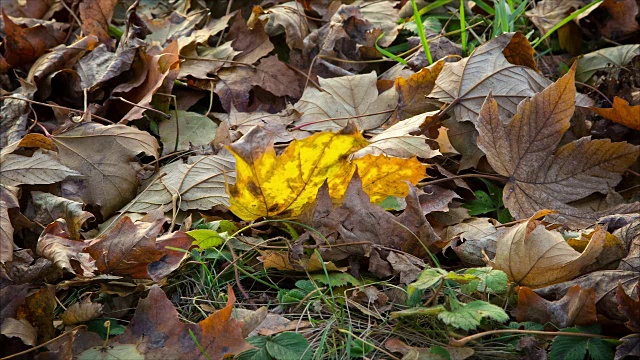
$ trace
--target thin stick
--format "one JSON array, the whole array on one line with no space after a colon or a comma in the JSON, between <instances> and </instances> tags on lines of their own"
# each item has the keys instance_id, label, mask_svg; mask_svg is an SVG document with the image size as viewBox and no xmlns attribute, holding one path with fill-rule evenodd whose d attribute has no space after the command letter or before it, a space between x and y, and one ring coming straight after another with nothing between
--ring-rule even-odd
<instances>
[{"instance_id":1,"label":"thin stick","mask_svg":"<svg viewBox=\"0 0 640 360\"><path fill-rule=\"evenodd\" d=\"M121 97L112 97L115 99L120 100L135 107L143 108L143 109L158 113L159 114L167 119L170 119L170 115L163 112L159 110L155 109L145 106L137 104L136 104Z\"/></svg>"},{"instance_id":2,"label":"thin stick","mask_svg":"<svg viewBox=\"0 0 640 360\"><path fill-rule=\"evenodd\" d=\"M459 340L452 339L449 341L449 345L455 347L461 347L465 346L468 342L490 335L506 333L528 334L533 335L560 336L565 336L584 337L591 338L610 339L614 339L607 336L596 334L585 333L563 332L552 332L540 331L528 330L506 329L502 330L493 330L479 333L465 337Z\"/></svg>"},{"instance_id":3,"label":"thin stick","mask_svg":"<svg viewBox=\"0 0 640 360\"><path fill-rule=\"evenodd\" d=\"M350 116L342 117L330 118L322 119L310 122L305 123L291 129L288 131L293 131L302 129L304 127L328 121L339 120L343 120L355 118L365 117L377 115L394 112L397 109L393 108L395 109L386 110L378 112Z\"/></svg>"},{"instance_id":4,"label":"thin stick","mask_svg":"<svg viewBox=\"0 0 640 360\"><path fill-rule=\"evenodd\" d=\"M83 111L79 110L58 105L44 103L32 100L26 99L10 96L0 96L0 100L9 99L13 99L20 100L39 105L66 110L72 112L82 114L84 115L86 113ZM106 122L110 124L115 124L112 121L94 114L91 114L92 117L99 119Z\"/></svg>"},{"instance_id":5,"label":"thin stick","mask_svg":"<svg viewBox=\"0 0 640 360\"><path fill-rule=\"evenodd\" d=\"M585 83L577 81L575 81L575 83L589 88L597 93L603 98L613 107L613 104L606 95L601 92L601 91L594 87Z\"/></svg>"},{"instance_id":6,"label":"thin stick","mask_svg":"<svg viewBox=\"0 0 640 360\"><path fill-rule=\"evenodd\" d=\"M5 360L26 354L33 351L46 346L55 341L65 336L71 335L75 335L76 332L81 328L85 328L88 326L84 325L79 325L71 330L60 335L59 336L52 339L37 346L31 348L24 351L20 352L1 358L0 359L1 360Z\"/></svg>"},{"instance_id":7,"label":"thin stick","mask_svg":"<svg viewBox=\"0 0 640 360\"><path fill-rule=\"evenodd\" d=\"M251 68L253 69L257 68L255 66L251 64L238 61L221 59L213 58L214 59L208 58L193 57L185 56L181 56L179 57L186 60L201 61L224 62L234 64L246 66Z\"/></svg>"},{"instance_id":8,"label":"thin stick","mask_svg":"<svg viewBox=\"0 0 640 360\"><path fill-rule=\"evenodd\" d=\"M241 284L238 269L238 265L233 265L234 273L236 281L236 284L243 296L254 309L258 308L253 301L249 295L245 290ZM228 240L226 244L231 254L234 263L237 264L237 257L231 244Z\"/></svg>"}]
</instances>

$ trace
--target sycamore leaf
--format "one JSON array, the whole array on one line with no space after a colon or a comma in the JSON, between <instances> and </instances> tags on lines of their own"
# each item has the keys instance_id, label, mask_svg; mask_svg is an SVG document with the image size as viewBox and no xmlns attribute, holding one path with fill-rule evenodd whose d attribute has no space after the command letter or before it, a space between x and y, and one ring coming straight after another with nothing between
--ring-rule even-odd
<instances>
[{"instance_id":1,"label":"sycamore leaf","mask_svg":"<svg viewBox=\"0 0 640 360\"><path fill-rule=\"evenodd\" d=\"M392 111L397 106L397 94L395 89L390 89L380 94L376 85L376 76L375 71L367 74L340 77L327 79L319 78L319 83L323 90L312 87L306 88L300 100L294 105L295 109L303 114L296 125L311 124L302 128L310 131L317 130L322 131L339 130L347 126L349 121L353 121L359 130L367 130L377 128L389 119ZM340 118L335 120L326 120L332 118ZM312 123L319 120L325 120L317 123Z\"/></svg>"},{"instance_id":2,"label":"sycamore leaf","mask_svg":"<svg viewBox=\"0 0 640 360\"><path fill-rule=\"evenodd\" d=\"M412 135L421 132L420 127L431 119L437 112L436 111L417 115L399 122L390 127L381 133L368 140L370 144L352 155L352 158L359 158L368 154L377 155L384 154L388 156L407 158L415 156L427 159L441 154L436 150L432 150L426 142L427 137L423 135Z\"/></svg>"},{"instance_id":3,"label":"sycamore leaf","mask_svg":"<svg viewBox=\"0 0 640 360\"><path fill-rule=\"evenodd\" d=\"M406 184L401 181L406 180L414 184L425 176L425 167L415 159L404 159L368 156L350 163L347 159L349 155L366 146L367 142L359 133L351 134L319 133L305 139L292 142L278 157L273 146L273 135L260 127L256 127L229 148L236 159L237 180L235 185L229 187L231 211L245 220L252 220L261 217L294 217L300 214L305 206L313 202L321 185L328 180L329 190L333 199L341 199L357 166L364 179L363 186L375 202L380 201L389 196L406 196L408 189Z\"/></svg>"},{"instance_id":4,"label":"sycamore leaf","mask_svg":"<svg viewBox=\"0 0 640 360\"><path fill-rule=\"evenodd\" d=\"M481 300L475 300L460 307L452 311L445 310L438 314L438 318L447 324L464 330L474 330L479 326L482 318L489 318L501 322L508 321L509 317L503 309L497 306Z\"/></svg>"},{"instance_id":5,"label":"sycamore leaf","mask_svg":"<svg viewBox=\"0 0 640 360\"><path fill-rule=\"evenodd\" d=\"M32 185L41 184L50 184L61 181L70 176L81 176L82 174L62 164L49 152L39 150L30 157L13 154L7 154L1 158L0 163L2 170L0 174L0 183L9 186L16 186L24 184Z\"/></svg>"},{"instance_id":6,"label":"sycamore leaf","mask_svg":"<svg viewBox=\"0 0 640 360\"><path fill-rule=\"evenodd\" d=\"M59 150L59 156L62 163L85 176L80 180L85 186L80 196L86 203L100 205L100 210L104 217L112 214L135 196L138 183L137 173L140 168L140 164L137 156L142 153L158 158L158 142L153 136L146 132L122 125L115 125L105 126L94 123L87 123L52 137Z\"/></svg>"},{"instance_id":7,"label":"sycamore leaf","mask_svg":"<svg viewBox=\"0 0 640 360\"><path fill-rule=\"evenodd\" d=\"M602 214L578 210L567 203L581 199L595 192L606 193L620 181L622 172L635 161L640 153L640 147L623 142L613 143L608 139L592 140L588 138L582 138L557 148L564 134L569 128L575 105L574 66L567 74L541 92L519 104L517 113L507 124L500 118L498 104L490 93L478 117L478 145L487 155L487 159L496 172L510 179L503 191L504 204L516 219L523 219L542 209L553 209L559 212L558 220L575 227L586 226Z\"/></svg>"},{"instance_id":8,"label":"sycamore leaf","mask_svg":"<svg viewBox=\"0 0 640 360\"><path fill-rule=\"evenodd\" d=\"M408 78L398 77L395 81L395 87L399 96L399 102L398 107L401 118L407 118L421 114L428 111L437 110L438 106L425 101L425 97L429 95L435 86L436 80L444 66L444 60L441 60L428 67L423 68L418 72L409 76Z\"/></svg>"},{"instance_id":9,"label":"sycamore leaf","mask_svg":"<svg viewBox=\"0 0 640 360\"><path fill-rule=\"evenodd\" d=\"M236 174L233 168L233 163L229 158L216 155L198 156L190 157L186 164L179 161L168 164L161 168L158 176L142 186L140 195L131 202L130 206L127 206L128 211L142 213L161 208L168 212L172 207L174 198L178 209L189 210L195 209L208 210L217 205L228 206L229 202L225 187L227 183L233 183Z\"/></svg>"},{"instance_id":10,"label":"sycamore leaf","mask_svg":"<svg viewBox=\"0 0 640 360\"><path fill-rule=\"evenodd\" d=\"M616 96L614 100L612 108L600 108L592 107L591 109L597 114L607 119L630 128L640 131L640 105L630 106L628 102Z\"/></svg>"},{"instance_id":11,"label":"sycamore leaf","mask_svg":"<svg viewBox=\"0 0 640 360\"><path fill-rule=\"evenodd\" d=\"M586 248L582 253L576 251L567 243L559 232L546 230L540 221L534 220L549 213L546 209L537 213L526 221L512 227L498 239L495 259L489 262L491 267L506 272L510 280L520 285L535 288L558 283L572 279L581 274L583 269L594 261L601 253L605 243L606 231L598 227Z\"/></svg>"},{"instance_id":12,"label":"sycamore leaf","mask_svg":"<svg viewBox=\"0 0 640 360\"><path fill-rule=\"evenodd\" d=\"M597 322L596 310L595 293L594 288L584 289L577 285L568 289L566 293L561 299L554 301L550 301L546 300L527 287L523 286L519 288L518 295L518 306L516 310L516 318L518 322L532 321L541 324L545 324L549 323L562 328L577 325L589 325Z\"/></svg>"}]
</instances>

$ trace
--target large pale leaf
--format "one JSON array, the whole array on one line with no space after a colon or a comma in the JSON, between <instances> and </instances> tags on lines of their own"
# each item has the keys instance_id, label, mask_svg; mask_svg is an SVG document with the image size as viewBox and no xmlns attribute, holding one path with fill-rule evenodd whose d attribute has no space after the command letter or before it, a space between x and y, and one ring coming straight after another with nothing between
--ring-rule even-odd
<instances>
[{"instance_id":1,"label":"large pale leaf","mask_svg":"<svg viewBox=\"0 0 640 360\"><path fill-rule=\"evenodd\" d=\"M579 59L576 71L576 81L588 82L594 74L600 70L608 70L616 74L619 72L620 67L626 66L632 59L640 54L640 44L635 44L631 45L623 45L602 49L586 54Z\"/></svg>"},{"instance_id":2,"label":"large pale leaf","mask_svg":"<svg viewBox=\"0 0 640 360\"><path fill-rule=\"evenodd\" d=\"M570 280L581 274L584 267L592 263L602 251L605 243L606 231L599 227L582 253L573 249L564 239L560 232L546 230L541 222L535 219L550 213L546 210L537 213L526 221L516 225L498 239L496 250L496 258L489 262L491 266L506 273L511 281L515 282L519 285L537 288Z\"/></svg>"},{"instance_id":3,"label":"large pale leaf","mask_svg":"<svg viewBox=\"0 0 640 360\"><path fill-rule=\"evenodd\" d=\"M100 205L103 216L107 217L135 197L138 184L137 172L141 168L137 155L142 153L158 158L158 144L155 138L146 132L122 125L103 126L95 123L87 123L52 137L59 150L59 156L62 163L72 169L81 173L85 177L81 180L85 186L81 194L82 199L89 204Z\"/></svg>"},{"instance_id":4,"label":"large pale leaf","mask_svg":"<svg viewBox=\"0 0 640 360\"><path fill-rule=\"evenodd\" d=\"M302 113L301 119L295 125L313 123L303 127L303 130L339 130L345 127L349 121L353 121L359 130L365 130L377 128L388 120L397 103L397 94L394 88L379 94L376 84L376 74L373 72L368 74L357 75L326 79L318 78L322 91L313 87L306 87L301 99L294 106L296 110ZM312 123L319 120L324 120L320 122ZM335 120L331 118L340 118Z\"/></svg>"},{"instance_id":5,"label":"large pale leaf","mask_svg":"<svg viewBox=\"0 0 640 360\"><path fill-rule=\"evenodd\" d=\"M40 150L35 153L30 157L13 154L6 154L0 161L0 167L3 169L0 173L0 184L11 186L16 186L24 184L32 185L39 184L50 184L61 181L70 176L78 176L82 175L70 166L68 167L62 164L54 157L53 153Z\"/></svg>"},{"instance_id":6,"label":"large pale leaf","mask_svg":"<svg viewBox=\"0 0 640 360\"><path fill-rule=\"evenodd\" d=\"M259 217L294 217L301 213L302 209L313 201L321 185L327 180L332 198L340 200L357 166L363 179L364 189L371 195L374 202L380 201L389 196L406 196L408 189L403 179L415 184L425 176L425 167L415 159L406 159L379 157L369 155L353 162L347 160L349 155L367 145L367 141L358 133L319 133L305 139L292 142L283 153L277 156L273 144L273 135L257 126L230 148L236 159L237 182L229 188L231 209L236 215L246 220L255 219Z\"/></svg>"},{"instance_id":7,"label":"large pale leaf","mask_svg":"<svg viewBox=\"0 0 640 360\"><path fill-rule=\"evenodd\" d=\"M531 10L526 12L527 17L535 24L542 34L545 34L564 19L573 11L581 8L590 2L582 0L546 0L538 2ZM586 15L581 14L582 17Z\"/></svg>"},{"instance_id":8,"label":"large pale leaf","mask_svg":"<svg viewBox=\"0 0 640 360\"><path fill-rule=\"evenodd\" d=\"M622 172L633 163L640 153L640 147L625 143L613 143L608 139L592 140L588 138L582 138L558 148L561 139L569 127L575 104L574 67L564 76L548 88L519 104L517 113L507 124L500 118L498 102L490 95L484 105L478 120L478 146L486 153L489 163L499 174L508 177L509 181L504 190L504 204L516 219L527 218L537 211L545 208L559 211L558 220L577 227L588 224L603 214L581 211L566 204L581 199L595 192L606 193L620 181Z\"/></svg>"},{"instance_id":9,"label":"large pale leaf","mask_svg":"<svg viewBox=\"0 0 640 360\"><path fill-rule=\"evenodd\" d=\"M188 163L176 162L166 165L160 169L160 175L153 179L150 184L143 184L140 195L126 208L132 212L146 212L160 208L166 211L170 210L175 199L177 208L184 210L208 210L217 205L229 206L229 202L225 184L234 182L235 174L233 161L228 157L214 155L210 156L199 156L189 158Z\"/></svg>"},{"instance_id":10,"label":"large pale leaf","mask_svg":"<svg viewBox=\"0 0 640 360\"><path fill-rule=\"evenodd\" d=\"M359 158L368 154L375 155L383 154L389 156L407 158L415 156L425 159L440 155L440 151L432 150L426 142L426 136L412 134L420 134L422 125L431 117L435 115L437 111L427 113L420 114L399 122L369 140L369 145L353 154L353 158Z\"/></svg>"},{"instance_id":11,"label":"large pale leaf","mask_svg":"<svg viewBox=\"0 0 640 360\"><path fill-rule=\"evenodd\" d=\"M207 117L202 114L180 110L175 111L171 111L171 119L161 122L159 126L160 138L163 144L163 155L169 154L177 151L190 150L190 145L197 146L208 145L216 135L217 124Z\"/></svg>"}]
</instances>

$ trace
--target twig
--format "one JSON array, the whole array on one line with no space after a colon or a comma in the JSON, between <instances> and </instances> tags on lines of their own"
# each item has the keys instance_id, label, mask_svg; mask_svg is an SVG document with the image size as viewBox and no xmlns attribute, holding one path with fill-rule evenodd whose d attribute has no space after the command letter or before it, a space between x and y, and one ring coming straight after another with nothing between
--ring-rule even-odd
<instances>
[{"instance_id":1,"label":"twig","mask_svg":"<svg viewBox=\"0 0 640 360\"><path fill-rule=\"evenodd\" d=\"M82 328L86 328L88 326L84 325L79 325L69 331L66 332L54 338L39 345L26 350L1 358L0 359L1 360L5 360L9 359L26 354L33 351L46 346L55 341L63 337L70 335L75 335L76 332Z\"/></svg>"},{"instance_id":2,"label":"twig","mask_svg":"<svg viewBox=\"0 0 640 360\"><path fill-rule=\"evenodd\" d=\"M143 109L151 111L159 114L169 120L171 116L159 110L145 106L137 104L134 103L121 97L113 97L113 99L121 100L122 101L135 107L143 108Z\"/></svg>"},{"instance_id":3,"label":"twig","mask_svg":"<svg viewBox=\"0 0 640 360\"><path fill-rule=\"evenodd\" d=\"M577 81L575 81L575 83L589 88L597 93L603 98L613 107L613 104L606 95L601 92L601 91L594 87L585 83Z\"/></svg>"},{"instance_id":4,"label":"twig","mask_svg":"<svg viewBox=\"0 0 640 360\"><path fill-rule=\"evenodd\" d=\"M458 179L469 178L483 178L496 181L503 182L507 182L509 179L505 177L493 175L479 174L463 174L465 175L460 175L426 182L422 182L418 183L418 186L422 186L431 185L439 183Z\"/></svg>"},{"instance_id":5,"label":"twig","mask_svg":"<svg viewBox=\"0 0 640 360\"><path fill-rule=\"evenodd\" d=\"M465 346L468 342L490 335L506 333L528 334L533 335L560 336L565 336L584 337L591 338L610 339L614 338L597 334L584 333L564 332L552 332L540 331L528 330L506 329L500 330L493 330L479 333L465 337L459 340L452 339L449 341L449 345L455 347L461 347Z\"/></svg>"},{"instance_id":6,"label":"twig","mask_svg":"<svg viewBox=\"0 0 640 360\"><path fill-rule=\"evenodd\" d=\"M299 130L304 127L328 121L341 120L364 117L373 116L388 113L395 112L396 108L387 110L371 113L355 115L343 117L329 118L317 120L305 123L288 130L291 131Z\"/></svg>"},{"instance_id":7,"label":"twig","mask_svg":"<svg viewBox=\"0 0 640 360\"><path fill-rule=\"evenodd\" d=\"M245 290L241 284L241 283L237 267L239 265L233 265L236 282L236 284L243 296L254 309L254 310L258 308L257 307L249 295ZM236 255L232 246L230 242L228 241L227 240L226 244L231 254L234 263L236 263Z\"/></svg>"},{"instance_id":8,"label":"twig","mask_svg":"<svg viewBox=\"0 0 640 360\"><path fill-rule=\"evenodd\" d=\"M257 68L253 65L248 63L238 61L222 59L212 58L188 57L190 56L181 56L179 57L186 60L201 61L224 62L234 64L246 66L251 68L253 69Z\"/></svg>"},{"instance_id":9,"label":"twig","mask_svg":"<svg viewBox=\"0 0 640 360\"><path fill-rule=\"evenodd\" d=\"M445 280L446 279L442 278L438 287L434 293L425 304L424 306L427 307L429 307L431 303L435 302L434 301L437 297L444 286Z\"/></svg>"},{"instance_id":10,"label":"twig","mask_svg":"<svg viewBox=\"0 0 640 360\"><path fill-rule=\"evenodd\" d=\"M25 101L31 103L48 107L61 109L76 113L83 114L84 116L85 112L83 111L58 105L44 103L36 101L17 97L9 96L0 96L0 100L9 99L13 99ZM110 124L115 124L112 121L94 114L91 114L92 117L99 119Z\"/></svg>"}]
</instances>

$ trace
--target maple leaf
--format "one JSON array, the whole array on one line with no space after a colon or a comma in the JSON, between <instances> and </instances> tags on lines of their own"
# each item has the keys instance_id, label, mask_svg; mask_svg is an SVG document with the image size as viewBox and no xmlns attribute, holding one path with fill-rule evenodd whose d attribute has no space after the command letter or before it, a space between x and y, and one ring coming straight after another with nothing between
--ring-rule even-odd
<instances>
[{"instance_id":1,"label":"maple leaf","mask_svg":"<svg viewBox=\"0 0 640 360\"><path fill-rule=\"evenodd\" d=\"M353 121L359 130L365 130L377 128L389 119L390 113L397 105L397 94L394 88L380 94L376 86L376 75L374 71L368 74L341 77L328 79L318 78L322 90L311 87L306 88L301 98L293 107L302 114L301 119L296 124L309 131L318 130L322 131L339 130L347 126L349 121ZM338 119L315 123L313 121L331 119L338 118Z\"/></svg>"},{"instance_id":2,"label":"maple leaf","mask_svg":"<svg viewBox=\"0 0 640 360\"><path fill-rule=\"evenodd\" d=\"M566 204L586 197L595 192L605 193L620 181L622 172L635 161L640 153L640 147L623 142L614 144L608 139L594 140L582 138L556 149L569 126L575 103L574 66L567 74L541 92L520 103L516 114L508 123L504 123L499 114L498 104L491 94L487 98L478 118L477 128L479 133L478 145L487 155L487 159L496 172L509 178L503 194L504 204L515 218L523 219L542 209L554 209L560 213L553 219L578 227L590 223L603 213L583 211Z\"/></svg>"},{"instance_id":3,"label":"maple leaf","mask_svg":"<svg viewBox=\"0 0 640 360\"><path fill-rule=\"evenodd\" d=\"M630 128L640 131L640 105L630 106L628 102L616 96L614 100L612 108L600 108L592 107L591 109L597 114L607 119Z\"/></svg>"},{"instance_id":4,"label":"maple leaf","mask_svg":"<svg viewBox=\"0 0 640 360\"><path fill-rule=\"evenodd\" d=\"M546 215L551 211L545 210L537 213L526 221L516 225L511 228L497 240L495 259L488 261L491 267L506 272L510 280L520 285L535 288L570 280L583 273L583 269L594 261L601 253L605 243L606 231L598 227L586 248L582 253L576 251L567 243L559 232L546 230L543 224L535 219Z\"/></svg>"},{"instance_id":5,"label":"maple leaf","mask_svg":"<svg viewBox=\"0 0 640 360\"><path fill-rule=\"evenodd\" d=\"M570 327L576 325L590 325L597 322L595 297L595 292L593 288L583 289L577 285L568 289L567 293L560 300L552 301L546 300L525 286L520 287L518 293L518 306L516 310L516 318L518 322L532 321L541 324L545 324L549 323L561 328Z\"/></svg>"},{"instance_id":6,"label":"maple leaf","mask_svg":"<svg viewBox=\"0 0 640 360\"><path fill-rule=\"evenodd\" d=\"M372 201L379 201L388 196L407 196L407 184L398 181L405 179L414 184L425 176L426 167L414 159L403 159L368 156L349 163L347 156L369 144L359 133L319 133L305 139L292 142L281 155L277 156L273 144L273 134L265 131L260 127L256 127L229 148L236 159L236 184L229 187L231 210L238 216L246 220L251 220L261 217L294 217L300 214L305 206L313 202L319 188L324 182L328 180L331 197L335 199L341 198L357 166L366 179L364 186L373 197Z\"/></svg>"}]
</instances>

